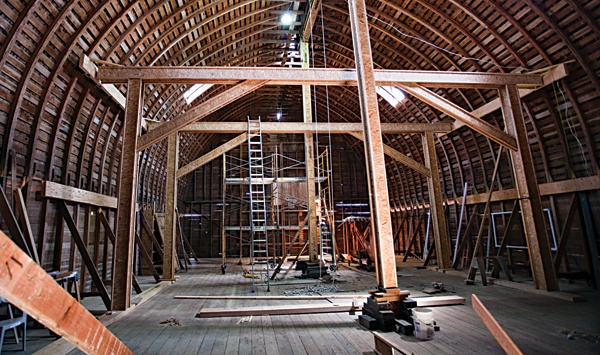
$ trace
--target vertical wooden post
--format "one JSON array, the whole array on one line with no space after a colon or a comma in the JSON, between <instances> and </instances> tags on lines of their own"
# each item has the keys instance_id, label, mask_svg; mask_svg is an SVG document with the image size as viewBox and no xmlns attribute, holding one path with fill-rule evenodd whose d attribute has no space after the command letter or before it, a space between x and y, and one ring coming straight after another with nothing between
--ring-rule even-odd
<instances>
[{"instance_id":1,"label":"vertical wooden post","mask_svg":"<svg viewBox=\"0 0 600 355\"><path fill-rule=\"evenodd\" d=\"M129 79L128 84L127 101L125 111L123 134L123 143L120 170L115 244L112 292L112 310L126 310L130 305L133 267L133 253L135 237L134 233L136 206L137 186L138 164L139 156L136 150L138 135L140 131L141 121L143 84L140 79Z\"/></svg>"},{"instance_id":2,"label":"vertical wooden post","mask_svg":"<svg viewBox=\"0 0 600 355\"><path fill-rule=\"evenodd\" d=\"M519 96L516 85L506 85L500 91L503 113L507 132L517 139L518 151L511 151L512 163L521 210L526 241L533 274L534 286L549 291L558 290L558 281L553 265L553 261L548 238L540 195L533 162L533 158L530 149Z\"/></svg>"},{"instance_id":3,"label":"vertical wooden post","mask_svg":"<svg viewBox=\"0 0 600 355\"><path fill-rule=\"evenodd\" d=\"M225 228L225 223L226 193L227 191L226 186L227 166L226 155L224 152L222 155L222 205L221 212L222 216L221 221L221 244L222 270L223 274L225 273L227 253L227 234ZM190 239L192 229L190 227Z\"/></svg>"},{"instance_id":4,"label":"vertical wooden post","mask_svg":"<svg viewBox=\"0 0 600 355\"><path fill-rule=\"evenodd\" d=\"M349 0L349 13L354 47L355 63L358 79L358 89L363 126L363 130L369 187L371 216L371 227L375 241L376 267L378 287L386 289L397 288L397 278L395 266L395 258L393 246L393 240L385 163L376 89L374 77L374 72L365 2L364 0Z\"/></svg>"},{"instance_id":5,"label":"vertical wooden post","mask_svg":"<svg viewBox=\"0 0 600 355\"><path fill-rule=\"evenodd\" d=\"M451 252L449 239L446 226L447 226L442 199L440 176L439 175L439 165L438 158L436 153L434 137L432 132L425 132L423 143L423 148L426 167L430 169L432 175L427 179L428 183L430 210L436 250L436 255L439 269L450 269L452 264L450 256Z\"/></svg>"},{"instance_id":6,"label":"vertical wooden post","mask_svg":"<svg viewBox=\"0 0 600 355\"><path fill-rule=\"evenodd\" d=\"M309 213L308 234L309 245L308 249L309 253L309 260L313 261L317 259L318 255L317 231L316 204L315 170L314 159L314 141L312 133L304 133L307 187L307 198L308 210L313 212ZM311 85L303 85L302 90L303 110L304 122L312 122L312 105L310 89ZM309 68L309 49L308 42L303 40L301 43L301 59L303 68Z\"/></svg>"},{"instance_id":7,"label":"vertical wooden post","mask_svg":"<svg viewBox=\"0 0 600 355\"><path fill-rule=\"evenodd\" d=\"M173 281L175 278L175 265L177 264L176 241L177 232L176 229L176 214L177 184L176 173L178 162L179 149L178 144L178 133L176 132L169 135L168 140L167 163L166 194L164 241L163 273L162 278L163 281Z\"/></svg>"}]
</instances>

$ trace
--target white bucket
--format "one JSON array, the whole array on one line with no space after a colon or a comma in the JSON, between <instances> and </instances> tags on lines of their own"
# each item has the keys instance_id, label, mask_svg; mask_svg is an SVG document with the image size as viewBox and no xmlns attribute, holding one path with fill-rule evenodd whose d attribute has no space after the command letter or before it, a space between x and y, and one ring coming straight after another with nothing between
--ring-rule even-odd
<instances>
[{"instance_id":1,"label":"white bucket","mask_svg":"<svg viewBox=\"0 0 600 355\"><path fill-rule=\"evenodd\" d=\"M433 338L434 332L434 322L433 311L429 308L424 308L419 307L412 309L412 315L414 322L414 334L417 339L424 340L429 340Z\"/></svg>"}]
</instances>

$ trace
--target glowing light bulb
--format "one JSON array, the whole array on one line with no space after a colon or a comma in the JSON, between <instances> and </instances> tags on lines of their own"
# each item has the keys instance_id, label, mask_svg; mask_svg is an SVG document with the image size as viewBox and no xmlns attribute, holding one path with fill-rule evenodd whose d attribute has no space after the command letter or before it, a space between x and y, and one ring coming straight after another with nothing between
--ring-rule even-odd
<instances>
[{"instance_id":1,"label":"glowing light bulb","mask_svg":"<svg viewBox=\"0 0 600 355\"><path fill-rule=\"evenodd\" d=\"M292 14L290 13L284 13L282 17L281 18L281 23L284 25L288 25L292 24L293 20L294 20Z\"/></svg>"}]
</instances>

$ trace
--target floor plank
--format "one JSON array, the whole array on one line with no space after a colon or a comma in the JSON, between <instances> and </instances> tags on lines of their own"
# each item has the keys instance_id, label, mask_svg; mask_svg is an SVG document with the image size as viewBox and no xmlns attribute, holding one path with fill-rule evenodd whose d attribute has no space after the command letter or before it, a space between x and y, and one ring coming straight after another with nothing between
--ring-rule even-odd
<instances>
[{"instance_id":1,"label":"floor plank","mask_svg":"<svg viewBox=\"0 0 600 355\"><path fill-rule=\"evenodd\" d=\"M222 295L235 296L250 295L263 296L270 295L279 296L285 291L305 292L307 286L331 286L318 280L302 280L295 277L298 273L292 270L285 279L271 283L271 292L261 285L253 293L251 280L244 278L235 265L227 269L229 273L222 275L218 260L203 260L192 265L187 273L179 273L180 279L110 324L109 329L137 354L281 354L288 355L321 354L374 354L374 334L357 323L358 314L336 313L242 317L194 318L200 308L218 308L320 303L324 301L293 300L276 300L173 299L179 295ZM504 354L500 347L472 309L470 297L475 292L506 332L525 353L563 353L600 354L600 344L576 340L568 340L564 330L598 334L600 328L598 292L586 293L589 302L575 303L497 285L484 287L479 285L466 286L463 277L426 270L417 270L409 264L403 266L398 282L401 289L410 291L412 297L425 296L421 291L433 281L443 281L449 291L444 294L465 297L466 305L433 307L434 318L441 329L431 341L420 341L413 336L385 333L416 354ZM340 293L365 293L376 284L375 274L342 267L333 275ZM159 323L170 318L177 319L181 325L167 325ZM69 354L81 354L77 350Z\"/></svg>"}]
</instances>

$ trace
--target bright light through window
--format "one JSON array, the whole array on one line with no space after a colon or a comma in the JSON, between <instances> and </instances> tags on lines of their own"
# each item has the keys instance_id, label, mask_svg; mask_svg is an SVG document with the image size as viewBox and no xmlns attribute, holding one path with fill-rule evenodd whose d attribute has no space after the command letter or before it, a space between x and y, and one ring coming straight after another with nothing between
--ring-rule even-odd
<instances>
[{"instance_id":1,"label":"bright light through window","mask_svg":"<svg viewBox=\"0 0 600 355\"><path fill-rule=\"evenodd\" d=\"M186 91L183 95L188 105L192 103L194 100L200 96L210 88L212 87L212 84L194 84L191 88Z\"/></svg>"},{"instance_id":2,"label":"bright light through window","mask_svg":"<svg viewBox=\"0 0 600 355\"><path fill-rule=\"evenodd\" d=\"M405 99L405 95L399 88L392 86L377 86L376 90L378 94L384 98L389 103L394 107L397 107L401 101Z\"/></svg>"}]
</instances>

